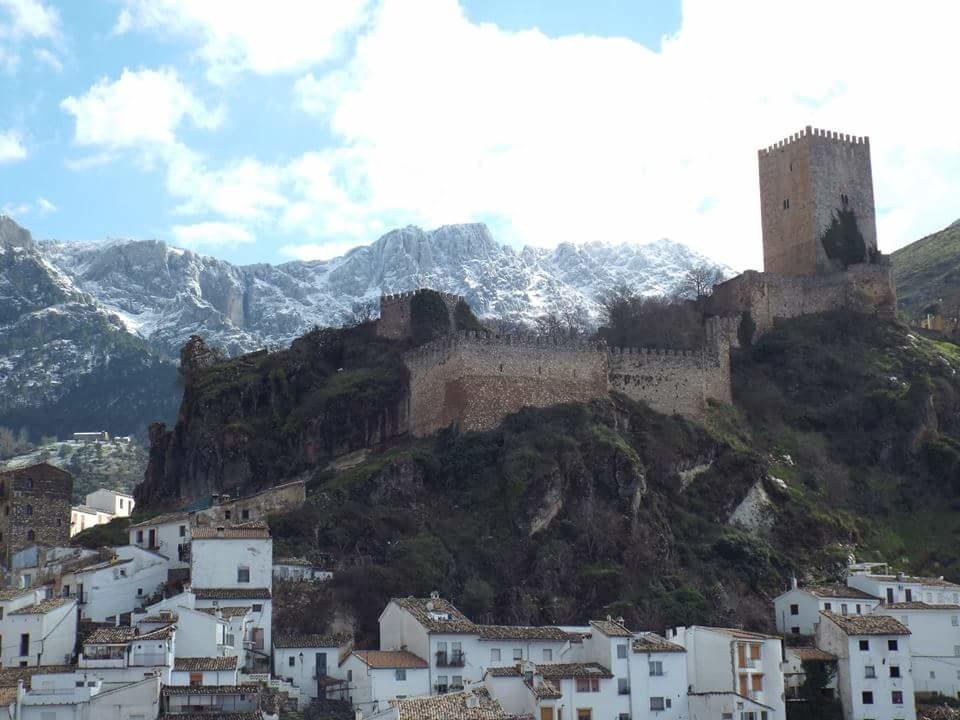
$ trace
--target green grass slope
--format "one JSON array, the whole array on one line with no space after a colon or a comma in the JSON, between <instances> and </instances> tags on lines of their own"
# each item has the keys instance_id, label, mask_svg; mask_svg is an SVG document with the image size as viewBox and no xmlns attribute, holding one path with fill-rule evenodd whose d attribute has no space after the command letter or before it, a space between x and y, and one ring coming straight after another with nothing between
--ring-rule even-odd
<instances>
[{"instance_id":1,"label":"green grass slope","mask_svg":"<svg viewBox=\"0 0 960 720\"><path fill-rule=\"evenodd\" d=\"M900 308L910 316L919 316L928 305L960 296L960 220L942 230L925 237L894 252L892 258Z\"/></svg>"}]
</instances>

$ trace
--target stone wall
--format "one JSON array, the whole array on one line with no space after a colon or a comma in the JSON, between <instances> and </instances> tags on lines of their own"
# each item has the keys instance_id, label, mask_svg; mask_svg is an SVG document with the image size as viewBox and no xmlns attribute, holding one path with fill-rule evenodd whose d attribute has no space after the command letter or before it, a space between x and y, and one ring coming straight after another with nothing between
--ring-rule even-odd
<instances>
[{"instance_id":1,"label":"stone wall","mask_svg":"<svg viewBox=\"0 0 960 720\"><path fill-rule=\"evenodd\" d=\"M289 511L302 507L306 500L306 482L301 480L279 485L249 496L238 498L224 498L214 502L211 507L196 512L196 524L201 527L227 523L240 523L266 519L269 514Z\"/></svg>"},{"instance_id":2,"label":"stone wall","mask_svg":"<svg viewBox=\"0 0 960 720\"><path fill-rule=\"evenodd\" d=\"M380 317L377 323L377 334L382 337L393 339L405 338L411 336L412 321L411 306L413 298L417 295L423 293L433 293L440 296L447 308L449 319L449 328L452 333L455 329L454 311L457 305L463 298L458 295L440 292L428 289L421 289L413 291L380 296Z\"/></svg>"},{"instance_id":3,"label":"stone wall","mask_svg":"<svg viewBox=\"0 0 960 720\"><path fill-rule=\"evenodd\" d=\"M0 501L3 505L0 522L0 557L9 567L9 559L12 554L32 544L42 544L52 546L68 544L70 535L71 502L73 479L69 473L46 463L0 473Z\"/></svg>"},{"instance_id":4,"label":"stone wall","mask_svg":"<svg viewBox=\"0 0 960 720\"><path fill-rule=\"evenodd\" d=\"M749 271L716 286L708 304L709 313L720 316L748 313L755 327L755 338L771 330L777 320L847 308L855 311L887 317L894 317L896 309L896 295L891 266L887 263L854 265L844 272L803 276L793 276Z\"/></svg>"},{"instance_id":5,"label":"stone wall","mask_svg":"<svg viewBox=\"0 0 960 720\"><path fill-rule=\"evenodd\" d=\"M877 240L869 139L808 127L804 130L758 152L765 271L787 275L802 275L843 269L827 256L820 240L839 210L849 210L853 212L868 252L876 252Z\"/></svg>"}]
</instances>

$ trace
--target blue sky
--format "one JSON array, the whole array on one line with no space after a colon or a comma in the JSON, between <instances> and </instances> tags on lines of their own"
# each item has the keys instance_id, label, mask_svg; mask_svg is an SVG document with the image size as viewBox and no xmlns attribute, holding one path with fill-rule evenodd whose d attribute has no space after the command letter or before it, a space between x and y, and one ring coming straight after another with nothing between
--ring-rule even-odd
<instances>
[{"instance_id":1,"label":"blue sky","mask_svg":"<svg viewBox=\"0 0 960 720\"><path fill-rule=\"evenodd\" d=\"M841 3L811 0L803 12L779 0L657 0L358 0L243 2L239 0L0 0L0 209L43 238L94 240L110 237L155 238L241 263L331 257L400 225L487 221L502 242L551 246L566 241L648 242L668 236L739 268L760 265L756 149L809 125L871 136L881 249L891 250L960 218L960 103L940 71L955 64L950 30L960 19L956 2L921 0L906 14L857 0Z\"/></svg>"}]
</instances>

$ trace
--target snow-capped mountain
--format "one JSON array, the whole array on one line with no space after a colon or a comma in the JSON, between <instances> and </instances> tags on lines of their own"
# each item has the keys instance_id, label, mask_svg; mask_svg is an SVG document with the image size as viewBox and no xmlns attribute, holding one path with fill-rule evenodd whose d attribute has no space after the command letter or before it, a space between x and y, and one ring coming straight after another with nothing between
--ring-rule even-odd
<instances>
[{"instance_id":1,"label":"snow-capped mountain","mask_svg":"<svg viewBox=\"0 0 960 720\"><path fill-rule=\"evenodd\" d=\"M584 308L595 318L599 310L598 298L615 286L625 283L647 294L671 292L690 267L712 262L681 245L665 239L648 245L565 244L553 249L525 248L519 252L496 242L484 224L464 224L424 231L413 226L394 230L374 242L332 260L239 266L153 241L111 241L100 243L38 242L43 257L104 308L121 319L126 328L172 358L190 334L197 333L234 354L271 344L285 344L314 325L338 325L352 319L356 304L375 300L382 293L426 287L462 294L480 316L532 323L537 316Z\"/></svg>"}]
</instances>

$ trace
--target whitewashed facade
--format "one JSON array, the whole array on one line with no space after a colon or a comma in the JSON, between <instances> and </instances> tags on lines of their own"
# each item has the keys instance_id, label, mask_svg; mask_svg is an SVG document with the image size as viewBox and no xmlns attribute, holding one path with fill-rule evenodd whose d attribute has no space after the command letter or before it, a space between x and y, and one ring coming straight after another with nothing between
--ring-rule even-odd
<instances>
[{"instance_id":1,"label":"whitewashed facade","mask_svg":"<svg viewBox=\"0 0 960 720\"><path fill-rule=\"evenodd\" d=\"M168 559L170 568L177 569L190 568L191 516L187 512L176 512L158 516L130 526L129 531L129 544L159 553Z\"/></svg>"},{"instance_id":2,"label":"whitewashed facade","mask_svg":"<svg viewBox=\"0 0 960 720\"><path fill-rule=\"evenodd\" d=\"M346 698L366 718L388 709L390 700L431 694L429 671L426 660L408 651L352 651L339 670L349 689Z\"/></svg>"},{"instance_id":3,"label":"whitewashed facade","mask_svg":"<svg viewBox=\"0 0 960 720\"><path fill-rule=\"evenodd\" d=\"M650 718L654 720L687 720L689 715L686 649L680 645L668 642L665 638L653 633L638 633L632 641L629 668L631 703L630 714L632 718Z\"/></svg>"},{"instance_id":4,"label":"whitewashed facade","mask_svg":"<svg viewBox=\"0 0 960 720\"><path fill-rule=\"evenodd\" d=\"M910 630L892 617L881 615L853 617L824 612L816 632L817 647L837 657L837 684L845 720L915 720L916 716L910 638Z\"/></svg>"},{"instance_id":5,"label":"whitewashed facade","mask_svg":"<svg viewBox=\"0 0 960 720\"><path fill-rule=\"evenodd\" d=\"M170 673L175 659L176 629L172 624L148 633L141 633L138 628L125 626L99 628L85 639L77 662L78 668L90 678L99 678L106 686L115 687L140 680L149 674L157 674L165 684L170 684Z\"/></svg>"},{"instance_id":6,"label":"whitewashed facade","mask_svg":"<svg viewBox=\"0 0 960 720\"><path fill-rule=\"evenodd\" d=\"M44 665L63 665L72 662L77 628L76 602L62 598L40 599L46 596L45 587L2 602L4 610L0 626L1 657L3 667L30 667ZM33 600L24 604L23 600Z\"/></svg>"},{"instance_id":7,"label":"whitewashed facade","mask_svg":"<svg viewBox=\"0 0 960 720\"><path fill-rule=\"evenodd\" d=\"M237 686L239 678L239 668L236 657L175 657L168 685L177 686L203 686L207 687L228 686Z\"/></svg>"},{"instance_id":8,"label":"whitewashed facade","mask_svg":"<svg viewBox=\"0 0 960 720\"><path fill-rule=\"evenodd\" d=\"M850 587L856 588L878 598L886 604L905 602L925 602L929 604L960 604L960 585L945 580L941 577L937 578L911 576L900 573L891 574L877 570L886 569L885 565L870 565L852 565L848 568L847 583Z\"/></svg>"},{"instance_id":9,"label":"whitewashed facade","mask_svg":"<svg viewBox=\"0 0 960 720\"><path fill-rule=\"evenodd\" d=\"M166 582L168 565L166 558L143 548L128 545L115 548L116 557L111 560L90 565L61 574L59 591L62 596L76 600L81 610L82 618L97 621L115 621L121 614L128 613L139 607Z\"/></svg>"},{"instance_id":10,"label":"whitewashed facade","mask_svg":"<svg viewBox=\"0 0 960 720\"><path fill-rule=\"evenodd\" d=\"M129 517L132 513L135 503L133 496L128 494L102 488L86 495L85 500L85 505L90 508L105 512L115 517Z\"/></svg>"},{"instance_id":11,"label":"whitewashed facade","mask_svg":"<svg viewBox=\"0 0 960 720\"><path fill-rule=\"evenodd\" d=\"M774 603L777 632L794 635L813 635L822 611L835 612L842 615L865 615L873 611L880 603L879 599L862 590L852 587L840 585L812 585L798 588L794 579L791 589L774 599Z\"/></svg>"},{"instance_id":12,"label":"whitewashed facade","mask_svg":"<svg viewBox=\"0 0 960 720\"><path fill-rule=\"evenodd\" d=\"M14 720L156 720L160 711L160 678L155 676L144 678L112 689L98 680L90 680L84 672L36 675L30 691L20 687L17 694L18 716L14 716Z\"/></svg>"},{"instance_id":13,"label":"whitewashed facade","mask_svg":"<svg viewBox=\"0 0 960 720\"><path fill-rule=\"evenodd\" d=\"M352 638L347 635L300 635L284 634L273 637L273 659L274 675L290 681L297 690L301 707L316 699L342 695L338 681L347 679L340 666L352 649Z\"/></svg>"}]
</instances>

